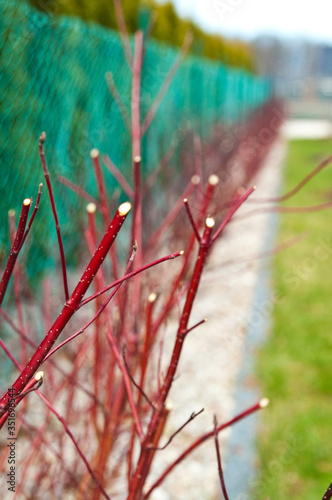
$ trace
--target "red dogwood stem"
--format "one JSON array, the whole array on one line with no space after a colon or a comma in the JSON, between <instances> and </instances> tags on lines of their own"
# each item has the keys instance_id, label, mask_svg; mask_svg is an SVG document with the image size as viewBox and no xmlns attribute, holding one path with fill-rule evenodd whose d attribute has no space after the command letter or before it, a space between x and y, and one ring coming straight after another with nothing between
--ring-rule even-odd
<instances>
[{"instance_id":1,"label":"red dogwood stem","mask_svg":"<svg viewBox=\"0 0 332 500\"><path fill-rule=\"evenodd\" d=\"M43 168L44 174L45 179L49 194L56 230L58 242L61 261L63 280L64 291L66 300L68 300L69 296L68 284L66 264L62 238L60 226L56 208L54 196L47 165L45 155L44 149L44 145L46 138L46 133L43 131L39 138L39 146L40 156Z\"/></svg>"},{"instance_id":2,"label":"red dogwood stem","mask_svg":"<svg viewBox=\"0 0 332 500\"><path fill-rule=\"evenodd\" d=\"M0 307L1 307L8 285L10 279L21 247L21 243L24 237L25 230L27 222L28 215L30 208L31 204L31 200L27 198L23 202L21 213L16 234L8 261L0 283Z\"/></svg>"},{"instance_id":3,"label":"red dogwood stem","mask_svg":"<svg viewBox=\"0 0 332 500\"><path fill-rule=\"evenodd\" d=\"M141 136L140 113L140 102L141 80L142 61L143 45L143 34L140 30L135 33L135 49L133 65L133 76L132 81L131 102L132 128L132 156L133 160L137 156L141 156Z\"/></svg>"},{"instance_id":4,"label":"red dogwood stem","mask_svg":"<svg viewBox=\"0 0 332 500\"><path fill-rule=\"evenodd\" d=\"M204 266L212 241L211 235L215 222L213 218L207 218L205 222L205 230L200 242L200 247L185 303L181 317L172 356L165 379L158 398L157 407L153 414L142 446L141 453L132 483L130 489L128 500L138 500L141 496L141 492L147 475L149 471L151 448L151 442L155 446L159 445L155 441L156 433L161 419L165 410L165 403L175 376L183 346L184 339L188 329L188 324L190 315L198 288Z\"/></svg>"},{"instance_id":5,"label":"red dogwood stem","mask_svg":"<svg viewBox=\"0 0 332 500\"><path fill-rule=\"evenodd\" d=\"M119 207L112 221L99 246L86 269L72 294L65 304L62 310L35 353L11 388L11 393L14 397L20 394L43 362L48 353L70 319L77 310L83 297L112 245L123 223L131 208L130 203L126 202ZM9 391L0 399L0 417L7 411Z\"/></svg>"}]
</instances>

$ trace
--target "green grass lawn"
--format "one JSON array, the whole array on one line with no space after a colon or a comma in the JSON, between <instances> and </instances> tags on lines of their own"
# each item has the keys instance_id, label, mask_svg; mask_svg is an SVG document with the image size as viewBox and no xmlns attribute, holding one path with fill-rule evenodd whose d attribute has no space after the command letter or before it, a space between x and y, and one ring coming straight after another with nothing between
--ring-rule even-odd
<instances>
[{"instance_id":1,"label":"green grass lawn","mask_svg":"<svg viewBox=\"0 0 332 500\"><path fill-rule=\"evenodd\" d=\"M308 231L308 237L303 241L277 255L273 262L274 288L280 298L274 307L272 331L260 355L257 369L262 386L263 394L270 398L271 404L262 416L262 426L259 439L260 480L252 497L256 500L301 500L321 500L326 489L332 481L332 255L332 208L311 214L287 214L280 217L278 243ZM322 160L332 153L332 140L309 141L305 140L290 141L282 193L290 190ZM293 206L308 206L332 200L332 164L324 170L293 198L282 205Z\"/></svg>"}]
</instances>

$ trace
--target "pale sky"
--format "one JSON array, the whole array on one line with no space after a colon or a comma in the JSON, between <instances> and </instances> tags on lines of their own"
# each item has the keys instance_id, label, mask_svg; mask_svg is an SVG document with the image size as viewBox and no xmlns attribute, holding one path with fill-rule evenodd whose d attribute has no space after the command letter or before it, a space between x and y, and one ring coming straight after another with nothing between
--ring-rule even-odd
<instances>
[{"instance_id":1,"label":"pale sky","mask_svg":"<svg viewBox=\"0 0 332 500\"><path fill-rule=\"evenodd\" d=\"M198 0L172 0L181 17L190 17L208 31L220 33L229 36L241 36L246 38L255 36L259 34L275 34L287 37L299 36L311 40L328 41L332 43L332 0Z\"/></svg>"}]
</instances>

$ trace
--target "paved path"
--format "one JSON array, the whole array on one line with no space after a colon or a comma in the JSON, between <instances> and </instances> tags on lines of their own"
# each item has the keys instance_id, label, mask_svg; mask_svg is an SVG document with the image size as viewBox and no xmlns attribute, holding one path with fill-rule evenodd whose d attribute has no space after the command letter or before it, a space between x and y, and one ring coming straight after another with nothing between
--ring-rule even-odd
<instances>
[{"instance_id":1,"label":"paved path","mask_svg":"<svg viewBox=\"0 0 332 500\"><path fill-rule=\"evenodd\" d=\"M332 137L332 122L328 120L299 119L295 119L286 121L283 127L283 132L287 138L292 139L320 139L325 138Z\"/></svg>"}]
</instances>

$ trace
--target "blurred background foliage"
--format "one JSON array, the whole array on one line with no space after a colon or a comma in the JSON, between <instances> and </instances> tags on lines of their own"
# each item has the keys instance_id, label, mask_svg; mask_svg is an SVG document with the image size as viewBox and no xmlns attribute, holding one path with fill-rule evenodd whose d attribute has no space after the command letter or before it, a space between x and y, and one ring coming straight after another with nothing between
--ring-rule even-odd
<instances>
[{"instance_id":1,"label":"blurred background foliage","mask_svg":"<svg viewBox=\"0 0 332 500\"><path fill-rule=\"evenodd\" d=\"M134 33L137 29L145 27L147 18L152 12L156 18L152 33L152 37L159 41L176 46L181 46L187 31L191 30L194 36L194 42L191 48L191 53L221 62L227 65L244 69L253 72L255 67L254 59L251 47L241 40L230 40L216 34L207 34L192 21L180 18L171 2L160 4L152 0L121 0L126 23L129 33ZM55 15L65 14L77 16L86 21L94 21L106 27L116 30L118 29L116 19L114 5L112 0L100 0L96 1L86 0L29 0L31 4L43 12Z\"/></svg>"}]
</instances>

